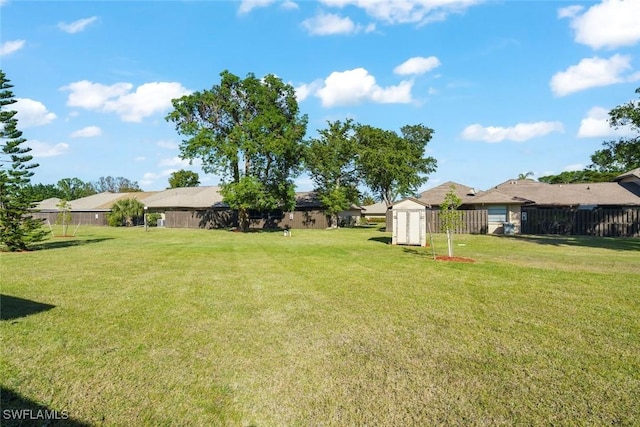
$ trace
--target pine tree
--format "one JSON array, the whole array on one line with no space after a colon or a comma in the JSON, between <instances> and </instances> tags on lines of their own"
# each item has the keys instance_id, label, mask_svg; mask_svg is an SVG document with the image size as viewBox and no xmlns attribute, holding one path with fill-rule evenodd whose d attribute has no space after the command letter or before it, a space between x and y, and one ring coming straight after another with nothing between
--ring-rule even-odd
<instances>
[{"instance_id":1,"label":"pine tree","mask_svg":"<svg viewBox=\"0 0 640 427\"><path fill-rule=\"evenodd\" d=\"M38 163L30 163L34 157L28 154L32 149L23 145L26 141L17 127L16 112L7 107L16 102L11 91L12 86L2 70L0 70L0 144L2 148L0 155L0 245L11 251L27 250L30 244L42 241L46 234L42 227L42 222L29 215L34 205L26 190L30 187L30 179L33 174L32 169L37 167Z\"/></svg>"}]
</instances>

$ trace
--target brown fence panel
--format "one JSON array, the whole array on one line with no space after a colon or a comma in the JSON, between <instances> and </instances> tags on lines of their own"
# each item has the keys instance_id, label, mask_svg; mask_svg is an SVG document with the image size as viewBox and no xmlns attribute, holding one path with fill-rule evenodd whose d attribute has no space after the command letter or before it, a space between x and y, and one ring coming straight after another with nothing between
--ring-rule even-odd
<instances>
[{"instance_id":1,"label":"brown fence panel","mask_svg":"<svg viewBox=\"0 0 640 427\"><path fill-rule=\"evenodd\" d=\"M522 208L523 214L521 228L522 234L583 235L606 237L640 237L640 209L636 208L608 209L580 210L573 208L556 208L552 209L534 208Z\"/></svg>"},{"instance_id":2,"label":"brown fence panel","mask_svg":"<svg viewBox=\"0 0 640 427\"><path fill-rule=\"evenodd\" d=\"M227 228L237 226L238 220L236 211L228 210L201 210L197 211L165 211L165 226L169 228L204 228L208 229L219 228ZM305 211L286 212L276 217L250 219L250 228L257 229L282 229L286 228L297 229L326 229L329 225L326 214L319 210L303 210Z\"/></svg>"},{"instance_id":3,"label":"brown fence panel","mask_svg":"<svg viewBox=\"0 0 640 427\"><path fill-rule=\"evenodd\" d=\"M460 210L461 218L460 225L453 232L457 234L487 234L488 230L488 210ZM441 226L440 211L434 210L426 210L427 231L435 233L442 233L447 232Z\"/></svg>"}]
</instances>

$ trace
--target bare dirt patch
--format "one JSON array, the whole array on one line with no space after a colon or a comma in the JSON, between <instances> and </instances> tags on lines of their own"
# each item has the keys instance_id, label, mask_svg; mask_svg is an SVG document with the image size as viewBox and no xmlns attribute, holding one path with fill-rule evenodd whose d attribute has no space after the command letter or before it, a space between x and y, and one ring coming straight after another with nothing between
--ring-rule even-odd
<instances>
[{"instance_id":1,"label":"bare dirt patch","mask_svg":"<svg viewBox=\"0 0 640 427\"><path fill-rule=\"evenodd\" d=\"M452 256L454 257L444 256L436 256L436 260L441 261L463 262L466 263L474 263L475 261L476 260L470 258L460 257Z\"/></svg>"}]
</instances>

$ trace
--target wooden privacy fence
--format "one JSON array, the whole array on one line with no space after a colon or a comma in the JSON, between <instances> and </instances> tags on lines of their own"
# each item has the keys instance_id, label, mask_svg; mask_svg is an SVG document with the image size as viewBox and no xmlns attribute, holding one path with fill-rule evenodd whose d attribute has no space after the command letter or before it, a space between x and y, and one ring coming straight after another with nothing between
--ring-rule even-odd
<instances>
[{"instance_id":1,"label":"wooden privacy fence","mask_svg":"<svg viewBox=\"0 0 640 427\"><path fill-rule=\"evenodd\" d=\"M488 230L488 210L460 210L461 216L460 224L453 232L459 234L487 234ZM427 229L431 228L431 232L438 233L444 233L447 231L441 227L440 211L434 210L427 210L426 215Z\"/></svg>"},{"instance_id":2,"label":"wooden privacy fence","mask_svg":"<svg viewBox=\"0 0 640 427\"><path fill-rule=\"evenodd\" d=\"M521 234L528 234L584 235L606 237L640 237L640 208L610 209L580 210L573 208L555 209L523 208L521 220Z\"/></svg>"},{"instance_id":3,"label":"wooden privacy fence","mask_svg":"<svg viewBox=\"0 0 640 427\"><path fill-rule=\"evenodd\" d=\"M461 225L453 231L458 234L488 234L488 210L461 210ZM443 233L447 231L441 228L440 214L438 210L426 210L426 229L431 231L433 233ZM393 228L393 215L391 210L388 210L386 218L386 227L387 231L391 231Z\"/></svg>"}]
</instances>

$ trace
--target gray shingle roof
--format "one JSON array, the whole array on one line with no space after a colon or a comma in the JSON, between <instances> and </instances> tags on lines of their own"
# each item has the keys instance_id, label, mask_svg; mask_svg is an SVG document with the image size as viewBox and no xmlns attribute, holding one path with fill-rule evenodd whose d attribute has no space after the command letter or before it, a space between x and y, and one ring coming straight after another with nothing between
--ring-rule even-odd
<instances>
[{"instance_id":1,"label":"gray shingle roof","mask_svg":"<svg viewBox=\"0 0 640 427\"><path fill-rule=\"evenodd\" d=\"M630 171L629 171L617 176L614 180L615 181L620 181L626 178L636 178L640 179L640 168L637 168Z\"/></svg>"},{"instance_id":2,"label":"gray shingle roof","mask_svg":"<svg viewBox=\"0 0 640 427\"><path fill-rule=\"evenodd\" d=\"M451 186L455 186L455 193L461 200L463 204L469 204L474 203L475 198L482 193L471 187L450 181L449 181L421 193L417 199L424 203L434 206L438 206L443 203L446 195L450 190Z\"/></svg>"},{"instance_id":3,"label":"gray shingle roof","mask_svg":"<svg viewBox=\"0 0 640 427\"><path fill-rule=\"evenodd\" d=\"M168 189L157 193L145 199L144 203L150 208L212 208L225 208L228 206L222 202L223 199L220 193L220 188L216 186L204 186L202 187L187 187Z\"/></svg>"},{"instance_id":4,"label":"gray shingle roof","mask_svg":"<svg viewBox=\"0 0 640 427\"><path fill-rule=\"evenodd\" d=\"M70 201L69 203L72 211L109 211L118 200L127 199L137 199L144 203L145 199L156 193L154 192L140 192L118 193L105 192L93 195ZM61 199L53 198L44 200L36 205L37 210L58 211L57 205Z\"/></svg>"},{"instance_id":5,"label":"gray shingle roof","mask_svg":"<svg viewBox=\"0 0 640 427\"><path fill-rule=\"evenodd\" d=\"M58 209L57 205L60 203L61 199L57 198L48 198L37 203L35 209L39 211L58 211Z\"/></svg>"},{"instance_id":6,"label":"gray shingle roof","mask_svg":"<svg viewBox=\"0 0 640 427\"><path fill-rule=\"evenodd\" d=\"M383 201L371 205L367 205L362 207L364 210L364 214L367 215L385 215L388 209L387 204Z\"/></svg>"},{"instance_id":7,"label":"gray shingle roof","mask_svg":"<svg viewBox=\"0 0 640 427\"><path fill-rule=\"evenodd\" d=\"M555 184L550 184L528 180L509 180L497 186L475 199L474 203L489 204L523 204L534 203L541 206L567 206L590 205L611 205L640 206L640 187L632 183L605 182L601 183Z\"/></svg>"}]
</instances>

